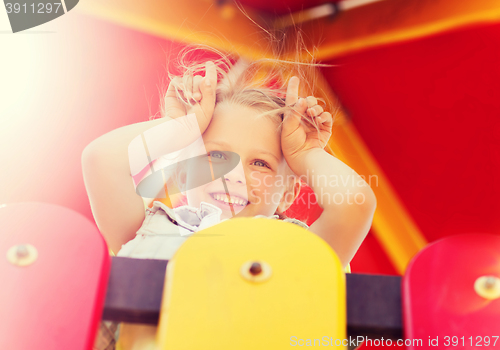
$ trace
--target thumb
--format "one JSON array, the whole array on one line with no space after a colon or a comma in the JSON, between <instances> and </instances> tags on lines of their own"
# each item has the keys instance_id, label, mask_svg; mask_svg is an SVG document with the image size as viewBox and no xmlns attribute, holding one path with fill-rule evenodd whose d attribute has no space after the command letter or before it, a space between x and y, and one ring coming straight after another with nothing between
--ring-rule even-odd
<instances>
[{"instance_id":1,"label":"thumb","mask_svg":"<svg viewBox=\"0 0 500 350\"><path fill-rule=\"evenodd\" d=\"M201 108L207 113L212 113L215 107L216 92L217 82L217 72L215 64L211 61L207 61L205 64L205 76L202 80L200 90L202 94L202 98L200 104Z\"/></svg>"},{"instance_id":2,"label":"thumb","mask_svg":"<svg viewBox=\"0 0 500 350\"><path fill-rule=\"evenodd\" d=\"M292 110L287 111L284 115L283 125L282 130L282 136L287 137L296 131L300 127L301 117L307 107L303 98L300 98L297 102Z\"/></svg>"},{"instance_id":3,"label":"thumb","mask_svg":"<svg viewBox=\"0 0 500 350\"><path fill-rule=\"evenodd\" d=\"M215 90L215 86L216 84L212 81L211 81L210 77L204 77L200 85L200 89L202 94L202 98L200 102L201 107L205 111L213 111L215 104L215 96L216 98Z\"/></svg>"}]
</instances>

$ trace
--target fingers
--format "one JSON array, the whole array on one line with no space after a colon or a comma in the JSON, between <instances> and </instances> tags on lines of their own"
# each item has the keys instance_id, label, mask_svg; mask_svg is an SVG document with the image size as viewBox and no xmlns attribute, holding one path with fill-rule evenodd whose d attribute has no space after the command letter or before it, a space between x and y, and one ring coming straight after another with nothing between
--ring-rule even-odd
<instances>
[{"instance_id":1,"label":"fingers","mask_svg":"<svg viewBox=\"0 0 500 350\"><path fill-rule=\"evenodd\" d=\"M217 84L217 73L215 64L211 61L207 61L205 64L205 77L198 75L192 76L191 74L187 74L180 78L176 77L173 79L177 79L178 86L182 89L185 99L189 100L199 101L203 98L204 92L211 95L214 89ZM171 86L169 84L169 90L171 90ZM175 91L172 86L172 91L176 92Z\"/></svg>"},{"instance_id":2,"label":"fingers","mask_svg":"<svg viewBox=\"0 0 500 350\"><path fill-rule=\"evenodd\" d=\"M293 106L291 111L285 112L285 118L283 119L287 119L291 116L298 121L300 121L301 117L306 113L308 107L306 102L304 98L299 98Z\"/></svg>"},{"instance_id":3,"label":"fingers","mask_svg":"<svg viewBox=\"0 0 500 350\"><path fill-rule=\"evenodd\" d=\"M321 106L317 105L315 105L315 106L307 108L307 114L311 117L316 117L323 113L323 109Z\"/></svg>"},{"instance_id":4,"label":"fingers","mask_svg":"<svg viewBox=\"0 0 500 350\"><path fill-rule=\"evenodd\" d=\"M297 102L293 108L293 109L296 113L295 114L300 117L305 114L308 108L306 99L303 98L299 98Z\"/></svg>"},{"instance_id":5,"label":"fingers","mask_svg":"<svg viewBox=\"0 0 500 350\"><path fill-rule=\"evenodd\" d=\"M320 129L326 130L328 129L329 130L332 128L333 124L333 119L332 115L328 112L323 112L321 115L316 118L316 120L320 123Z\"/></svg>"},{"instance_id":6,"label":"fingers","mask_svg":"<svg viewBox=\"0 0 500 350\"><path fill-rule=\"evenodd\" d=\"M330 130L333 125L333 119L332 115L328 112L324 111L323 107L317 104L317 99L313 96L309 96L305 99L307 103L307 115L314 119L321 130Z\"/></svg>"},{"instance_id":7,"label":"fingers","mask_svg":"<svg viewBox=\"0 0 500 350\"><path fill-rule=\"evenodd\" d=\"M309 96L306 98L307 106L307 114L311 117L315 117L319 115L323 112L323 108L317 104L317 99L313 96Z\"/></svg>"},{"instance_id":8,"label":"fingers","mask_svg":"<svg viewBox=\"0 0 500 350\"><path fill-rule=\"evenodd\" d=\"M205 64L205 76L204 81L205 79L205 85L211 87L215 87L217 84L217 72L215 64L211 61L207 61Z\"/></svg>"},{"instance_id":9,"label":"fingers","mask_svg":"<svg viewBox=\"0 0 500 350\"><path fill-rule=\"evenodd\" d=\"M170 82L168 87L167 92L165 95L165 97L177 97L176 92L175 86L179 86L180 82L180 78L178 77L174 77Z\"/></svg>"},{"instance_id":10,"label":"fingers","mask_svg":"<svg viewBox=\"0 0 500 350\"><path fill-rule=\"evenodd\" d=\"M315 118L316 121L325 125L325 126L330 125L330 127L333 123L333 119L331 114L327 112L324 112L324 111L323 107L317 104L317 100L314 96L310 96L306 98L306 99L308 107L307 110L307 114L311 117Z\"/></svg>"},{"instance_id":11,"label":"fingers","mask_svg":"<svg viewBox=\"0 0 500 350\"><path fill-rule=\"evenodd\" d=\"M215 103L215 95L217 84L217 72L215 64L211 61L207 61L205 65L205 77L201 78L199 86L200 92L202 96L200 105L201 104L204 109L211 110L213 111Z\"/></svg>"},{"instance_id":12,"label":"fingers","mask_svg":"<svg viewBox=\"0 0 500 350\"><path fill-rule=\"evenodd\" d=\"M199 75L197 75L193 77L193 97L196 101L200 101L202 97L202 94L200 89L200 85L202 81L203 77Z\"/></svg>"},{"instance_id":13,"label":"fingers","mask_svg":"<svg viewBox=\"0 0 500 350\"><path fill-rule=\"evenodd\" d=\"M306 112L307 108L307 104L304 98L300 98L295 104L292 109L292 110L285 112L284 117L282 134L288 135L292 133L300 127L302 116Z\"/></svg>"},{"instance_id":14,"label":"fingers","mask_svg":"<svg viewBox=\"0 0 500 350\"><path fill-rule=\"evenodd\" d=\"M212 61L207 61L205 64L205 77L196 76L197 88L201 95L200 98L202 101L209 102L215 97L215 92L217 84L217 73L215 65Z\"/></svg>"},{"instance_id":15,"label":"fingers","mask_svg":"<svg viewBox=\"0 0 500 350\"><path fill-rule=\"evenodd\" d=\"M289 81L288 83L285 101L285 105L290 106L296 104L298 101L299 86L300 80L297 76L292 76Z\"/></svg>"},{"instance_id":16,"label":"fingers","mask_svg":"<svg viewBox=\"0 0 500 350\"><path fill-rule=\"evenodd\" d=\"M193 98L193 76L190 74L183 76L184 94L186 99L188 100L192 100Z\"/></svg>"},{"instance_id":17,"label":"fingers","mask_svg":"<svg viewBox=\"0 0 500 350\"><path fill-rule=\"evenodd\" d=\"M307 106L310 107L308 108L313 107L317 105L317 99L313 96L309 96L306 98Z\"/></svg>"}]
</instances>

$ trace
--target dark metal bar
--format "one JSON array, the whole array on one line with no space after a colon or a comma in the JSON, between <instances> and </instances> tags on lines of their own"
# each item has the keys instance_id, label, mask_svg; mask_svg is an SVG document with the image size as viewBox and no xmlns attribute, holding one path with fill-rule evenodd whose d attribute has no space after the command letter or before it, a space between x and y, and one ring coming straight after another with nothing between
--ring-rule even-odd
<instances>
[{"instance_id":1,"label":"dark metal bar","mask_svg":"<svg viewBox=\"0 0 500 350\"><path fill-rule=\"evenodd\" d=\"M166 268L168 260L136 259L117 257L113 257L103 313L102 319L106 320L135 323L154 324L158 322L164 283Z\"/></svg>"},{"instance_id":2,"label":"dark metal bar","mask_svg":"<svg viewBox=\"0 0 500 350\"><path fill-rule=\"evenodd\" d=\"M373 339L382 337L387 338L398 339L402 338L402 323L401 280L401 276L374 275L364 274L346 274L347 313L348 333L351 337L361 336L365 336Z\"/></svg>"},{"instance_id":3,"label":"dark metal bar","mask_svg":"<svg viewBox=\"0 0 500 350\"><path fill-rule=\"evenodd\" d=\"M159 317L167 260L153 260L113 257L108 287L102 319L123 322L150 324L156 324ZM401 277L397 276L372 275L364 274L346 274L348 335L352 337L361 336L372 338L378 338L382 337L396 339L402 338L401 285Z\"/></svg>"}]
</instances>

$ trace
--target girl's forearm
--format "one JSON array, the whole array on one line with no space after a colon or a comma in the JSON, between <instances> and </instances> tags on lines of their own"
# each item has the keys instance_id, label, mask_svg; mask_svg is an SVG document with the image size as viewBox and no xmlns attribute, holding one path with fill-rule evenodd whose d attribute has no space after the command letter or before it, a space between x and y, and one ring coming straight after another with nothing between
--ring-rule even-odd
<instances>
[{"instance_id":1,"label":"girl's forearm","mask_svg":"<svg viewBox=\"0 0 500 350\"><path fill-rule=\"evenodd\" d=\"M93 141L86 147L85 152L90 154L103 160L115 169L123 169L134 175L141 171L149 162L154 160L160 156L179 150L185 147L196 140L201 134L194 114L189 114L183 117L175 119L163 118L127 125L111 131L101 136Z\"/></svg>"},{"instance_id":2,"label":"girl's forearm","mask_svg":"<svg viewBox=\"0 0 500 350\"><path fill-rule=\"evenodd\" d=\"M362 177L357 174L348 166L338 159L321 149L316 149L310 151L302 156L296 167L292 168L297 175L301 176L313 190L320 206L324 209L321 215L310 227L311 231L321 237L333 248L344 267L350 262L370 229L376 206L376 198L371 188Z\"/></svg>"},{"instance_id":3,"label":"girl's forearm","mask_svg":"<svg viewBox=\"0 0 500 350\"><path fill-rule=\"evenodd\" d=\"M323 210L338 210L347 206L357 204L366 204L370 205L376 202L375 195L370 187L363 178L347 165L335 157L320 149L313 149L306 153L298 160L292 170L311 187L317 197L318 203Z\"/></svg>"}]
</instances>

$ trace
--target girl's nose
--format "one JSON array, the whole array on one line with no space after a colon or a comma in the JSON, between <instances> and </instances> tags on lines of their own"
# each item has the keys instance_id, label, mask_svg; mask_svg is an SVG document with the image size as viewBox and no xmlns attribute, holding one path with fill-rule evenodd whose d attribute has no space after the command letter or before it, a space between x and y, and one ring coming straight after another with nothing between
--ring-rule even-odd
<instances>
[{"instance_id":1,"label":"girl's nose","mask_svg":"<svg viewBox=\"0 0 500 350\"><path fill-rule=\"evenodd\" d=\"M230 182L234 184L246 184L245 176L243 167L241 161L240 162L232 171L228 173L224 176L225 180Z\"/></svg>"},{"instance_id":2,"label":"girl's nose","mask_svg":"<svg viewBox=\"0 0 500 350\"><path fill-rule=\"evenodd\" d=\"M234 171L231 172L225 175L225 180L230 182L234 184L244 184L246 183L244 175Z\"/></svg>"}]
</instances>

